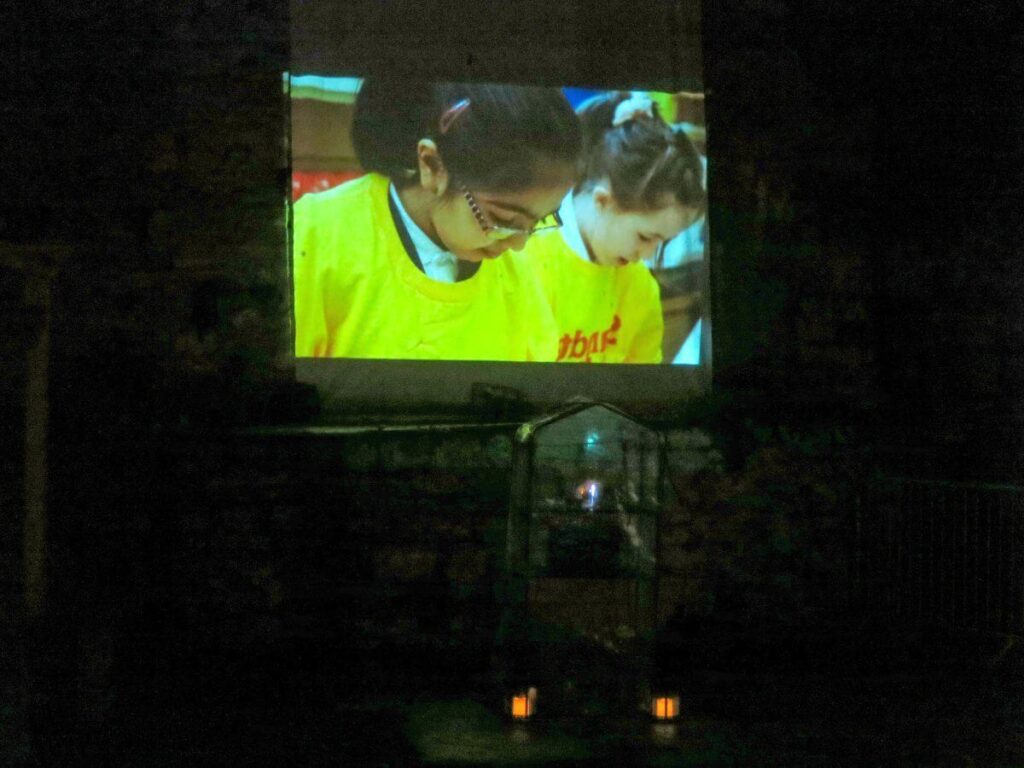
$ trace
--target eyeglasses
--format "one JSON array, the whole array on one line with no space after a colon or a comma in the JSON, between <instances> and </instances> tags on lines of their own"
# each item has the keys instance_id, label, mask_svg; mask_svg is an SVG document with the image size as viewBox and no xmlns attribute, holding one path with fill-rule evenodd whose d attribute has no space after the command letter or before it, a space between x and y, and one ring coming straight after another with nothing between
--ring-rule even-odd
<instances>
[{"instance_id":1,"label":"eyeglasses","mask_svg":"<svg viewBox=\"0 0 1024 768\"><path fill-rule=\"evenodd\" d=\"M460 189L481 229L490 239L498 241L521 235L529 236L540 231L561 227L562 222L557 212L551 214L539 220L530 229L524 229L495 225L485 214L473 196L464 185L458 184Z\"/></svg>"}]
</instances>

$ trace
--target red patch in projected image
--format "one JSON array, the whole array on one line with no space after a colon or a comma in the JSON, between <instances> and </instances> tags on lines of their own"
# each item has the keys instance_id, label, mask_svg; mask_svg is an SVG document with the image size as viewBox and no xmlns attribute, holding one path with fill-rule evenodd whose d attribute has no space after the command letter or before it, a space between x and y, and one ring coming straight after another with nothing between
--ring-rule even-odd
<instances>
[{"instance_id":1,"label":"red patch in projected image","mask_svg":"<svg viewBox=\"0 0 1024 768\"><path fill-rule=\"evenodd\" d=\"M591 362L593 355L603 353L610 347L616 345L618 340L617 334L621 326L620 316L616 313L610 327L603 331L594 331L588 335L583 329L577 329L574 335L564 334L560 340L557 361L561 361L567 357L575 359L582 359L586 362Z\"/></svg>"}]
</instances>

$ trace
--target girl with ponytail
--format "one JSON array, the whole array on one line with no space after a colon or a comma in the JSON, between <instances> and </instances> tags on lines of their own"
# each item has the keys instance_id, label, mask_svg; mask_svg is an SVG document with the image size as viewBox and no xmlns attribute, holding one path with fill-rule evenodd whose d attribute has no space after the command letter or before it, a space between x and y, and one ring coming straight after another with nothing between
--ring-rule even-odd
<instances>
[{"instance_id":1,"label":"girl with ponytail","mask_svg":"<svg viewBox=\"0 0 1024 768\"><path fill-rule=\"evenodd\" d=\"M529 242L528 253L545 286L559 332L558 360L568 362L615 362L656 363L662 360L663 321L659 286L643 262L654 256L658 248L702 216L706 205L700 156L686 135L669 127L649 98L613 92L595 97L578 106L584 147L575 188L560 205L561 230L543 233Z\"/></svg>"},{"instance_id":2,"label":"girl with ponytail","mask_svg":"<svg viewBox=\"0 0 1024 768\"><path fill-rule=\"evenodd\" d=\"M564 96L555 89L483 84L436 83L367 79L357 95L351 139L366 175L323 193L305 195L294 205L293 268L297 356L465 360L553 360L557 343L543 288L520 252L535 231L554 224L554 213L574 180L580 146L579 121Z\"/></svg>"}]
</instances>

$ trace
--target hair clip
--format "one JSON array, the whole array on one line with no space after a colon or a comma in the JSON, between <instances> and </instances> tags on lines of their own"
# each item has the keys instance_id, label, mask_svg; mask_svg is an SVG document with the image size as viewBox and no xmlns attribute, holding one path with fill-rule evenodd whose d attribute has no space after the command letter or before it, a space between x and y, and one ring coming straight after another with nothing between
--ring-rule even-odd
<instances>
[{"instance_id":1,"label":"hair clip","mask_svg":"<svg viewBox=\"0 0 1024 768\"><path fill-rule=\"evenodd\" d=\"M647 97L641 96L634 96L620 103L616 108L612 123L612 127L617 127L623 124L639 117L644 117L653 118L653 101Z\"/></svg>"},{"instance_id":2,"label":"hair clip","mask_svg":"<svg viewBox=\"0 0 1024 768\"><path fill-rule=\"evenodd\" d=\"M441 115L439 123L441 135L446 134L452 124L470 105L470 99L463 99L449 108Z\"/></svg>"}]
</instances>

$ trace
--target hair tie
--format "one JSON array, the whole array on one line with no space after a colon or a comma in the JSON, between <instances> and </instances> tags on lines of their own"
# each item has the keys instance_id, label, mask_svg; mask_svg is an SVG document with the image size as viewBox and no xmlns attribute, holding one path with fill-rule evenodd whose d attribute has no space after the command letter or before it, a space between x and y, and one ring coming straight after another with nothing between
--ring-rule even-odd
<instances>
[{"instance_id":1,"label":"hair tie","mask_svg":"<svg viewBox=\"0 0 1024 768\"><path fill-rule=\"evenodd\" d=\"M618 104L615 111L612 123L612 127L617 127L631 120L641 117L653 118L653 102L650 98L643 96L634 96Z\"/></svg>"},{"instance_id":2,"label":"hair tie","mask_svg":"<svg viewBox=\"0 0 1024 768\"><path fill-rule=\"evenodd\" d=\"M449 108L441 115L439 123L440 132L443 136L448 131L452 124L470 105L470 99L463 99Z\"/></svg>"}]
</instances>

